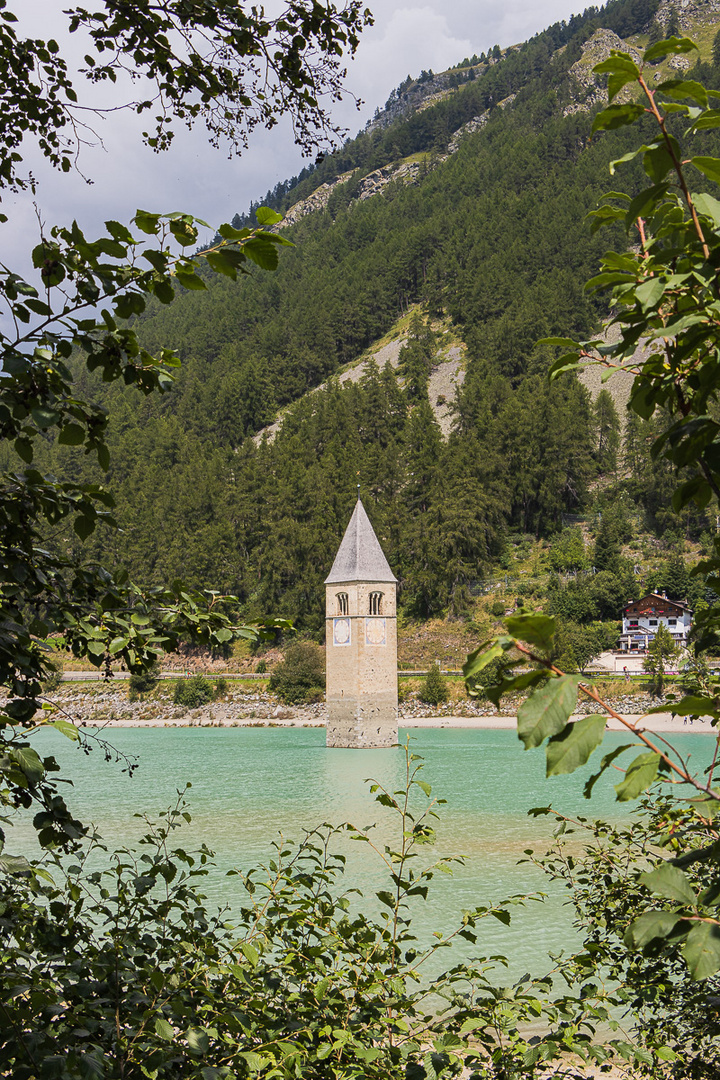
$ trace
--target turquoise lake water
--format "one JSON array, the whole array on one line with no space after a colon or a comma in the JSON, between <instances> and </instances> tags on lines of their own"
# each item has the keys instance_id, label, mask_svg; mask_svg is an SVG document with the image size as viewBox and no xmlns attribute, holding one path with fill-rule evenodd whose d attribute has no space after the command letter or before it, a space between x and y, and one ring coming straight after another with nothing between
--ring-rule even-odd
<instances>
[{"instance_id":1,"label":"turquoise lake water","mask_svg":"<svg viewBox=\"0 0 720 1080\"><path fill-rule=\"evenodd\" d=\"M105 763L99 750L87 756L55 732L44 732L34 740L39 752L54 752L61 766L61 775L72 778L76 787L65 796L83 821L92 821L110 846L128 844L144 830L134 814L156 815L175 801L177 791L192 782L188 797L192 823L178 835L178 844L190 850L202 841L215 851L217 865L204 888L213 901L237 904L239 879L225 875L232 866L246 871L271 859L273 842L281 834L290 841L321 823L350 821L362 827L376 822L380 839L393 839L388 813L377 806L365 781L369 776L395 789L404 783L405 755L401 749L370 751L326 749L324 728L117 728L107 735L118 750L139 760L132 779L115 763ZM536 867L518 864L525 848L542 849L548 842L552 826L548 818L528 818L528 809L549 804L564 814L617 820L628 816L632 808L615 803L611 776L597 783L592 801L582 798L583 783L591 768L570 776L546 780L543 751L524 752L513 730L423 729L400 733L410 735L412 751L424 759L423 779L432 785L433 795L448 801L440 810L435 855L464 855L466 863L450 876L436 875L428 901L419 904L413 921L421 938L428 938L434 929L448 932L462 910L518 893L549 889L549 900L518 911L507 930L494 920L485 921L478 952L509 954L513 973L545 970L547 952L573 946L575 939L564 895ZM367 896L386 883L367 846L344 843L349 856L347 884L361 887ZM707 735L674 735L673 742L699 769L709 761L714 740ZM16 833L13 849L32 853L31 830ZM610 732L602 752L628 739Z\"/></svg>"}]
</instances>

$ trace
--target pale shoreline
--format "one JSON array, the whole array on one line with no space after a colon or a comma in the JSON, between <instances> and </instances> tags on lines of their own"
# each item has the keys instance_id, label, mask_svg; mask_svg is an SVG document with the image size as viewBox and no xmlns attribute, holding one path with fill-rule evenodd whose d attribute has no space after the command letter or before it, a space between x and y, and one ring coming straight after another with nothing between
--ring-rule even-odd
<instances>
[{"instance_id":1,"label":"pale shoreline","mask_svg":"<svg viewBox=\"0 0 720 1080\"><path fill-rule=\"evenodd\" d=\"M85 722L82 727L107 730L117 728L168 728L191 727L223 728L244 727L300 727L325 728L325 720L300 717L275 717L271 715L266 718L239 718L231 720L213 719L205 720L201 717L182 717L169 720L144 720L130 717L116 718L97 725ZM513 715L480 716L435 716L400 718L399 729L464 729L511 730L516 728L517 718ZM639 730L663 734L667 733L700 734L714 736L718 734L708 721L697 720L691 724L690 720L668 712L644 716L637 714L620 714ZM608 717L607 730L616 731L628 731L627 727L613 717ZM577 714L573 719L582 719L585 714Z\"/></svg>"}]
</instances>

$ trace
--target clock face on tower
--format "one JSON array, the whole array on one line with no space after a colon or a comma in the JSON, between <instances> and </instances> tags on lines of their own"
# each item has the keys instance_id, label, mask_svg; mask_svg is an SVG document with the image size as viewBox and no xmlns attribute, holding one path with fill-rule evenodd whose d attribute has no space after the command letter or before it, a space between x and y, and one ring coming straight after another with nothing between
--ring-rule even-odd
<instances>
[{"instance_id":1,"label":"clock face on tower","mask_svg":"<svg viewBox=\"0 0 720 1080\"><path fill-rule=\"evenodd\" d=\"M386 645L386 622L385 618L365 618L365 640L367 645L371 645L382 646Z\"/></svg>"},{"instance_id":2,"label":"clock face on tower","mask_svg":"<svg viewBox=\"0 0 720 1080\"><path fill-rule=\"evenodd\" d=\"M349 646L351 642L351 627L350 620L346 618L333 618L333 646Z\"/></svg>"}]
</instances>

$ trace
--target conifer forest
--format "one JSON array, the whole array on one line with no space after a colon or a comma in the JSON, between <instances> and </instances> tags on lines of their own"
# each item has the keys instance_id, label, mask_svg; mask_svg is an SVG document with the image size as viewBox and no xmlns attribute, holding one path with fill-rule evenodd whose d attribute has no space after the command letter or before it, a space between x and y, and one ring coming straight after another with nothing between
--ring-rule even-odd
<instances>
[{"instance_id":1,"label":"conifer forest","mask_svg":"<svg viewBox=\"0 0 720 1080\"><path fill-rule=\"evenodd\" d=\"M259 201L282 213L326 184L333 185L327 203L281 231L294 246L282 250L276 273L258 269L236 281L203 268L204 289L190 289L169 307L155 300L136 321L140 341L151 352L167 346L177 349L183 364L167 393L146 397L81 375L80 389L110 411L110 474L120 532L98 528L83 549L148 586L175 580L239 596L244 617L283 616L308 632L322 633L322 584L360 488L399 582L400 607L409 617L462 616L490 576L502 573L514 536L553 539L570 517L612 509L617 549L630 512L659 538L700 537L708 526L704 513L687 511L682 520L667 509L671 468L640 453L663 420L624 422L607 391L594 400L573 374L551 385L546 376L554 351L538 342L550 336L589 338L607 316L607 300L584 289L607 245L625 243L620 226L593 235L587 217L608 185L608 163L631 147L626 127L590 136L588 110L575 108L579 84L571 71L600 24L618 35L638 34L651 18L657 3L620 0L551 28L514 50L450 72L450 93L430 107L379 123ZM428 378L446 339L463 348L466 378L451 408L451 430L443 436L428 398ZM581 619L618 618L617 602L639 587L626 563L599 552L596 569L614 572L613 587L601 603L585 596ZM43 463L72 480L102 479L85 456L67 447L46 445ZM403 335L399 366L367 362L358 381L338 382L337 375L382 340ZM356 198L366 175L411 157L421 166L413 183L393 180L372 198ZM613 181L631 193L642 182L640 165L626 166ZM450 136L478 115L487 121L447 155ZM720 70L709 61L698 64L709 86L720 81ZM274 438L261 435L281 411L282 425ZM238 227L253 221L253 207L233 220ZM78 545L70 528L60 543ZM402 100L402 85L387 104Z\"/></svg>"}]
</instances>

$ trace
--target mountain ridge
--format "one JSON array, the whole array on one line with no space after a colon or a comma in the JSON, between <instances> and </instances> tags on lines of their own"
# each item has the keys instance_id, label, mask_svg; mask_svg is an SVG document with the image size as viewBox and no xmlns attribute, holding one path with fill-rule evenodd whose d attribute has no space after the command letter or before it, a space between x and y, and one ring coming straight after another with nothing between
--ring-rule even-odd
<instances>
[{"instance_id":1,"label":"mountain ridge","mask_svg":"<svg viewBox=\"0 0 720 1080\"><path fill-rule=\"evenodd\" d=\"M590 112L565 110L596 92L570 74L599 28L587 13L516 47L439 102L352 141L275 199L283 213L327 183L329 198L286 230L292 241L274 275L254 272L237 283L206 275L207 290L184 294L170 309L149 308L139 328L147 349L176 344L184 364L170 393L146 400L92 383L91 391L111 412L111 479L121 532L94 534L85 549L151 585L179 578L239 596L244 617L287 616L310 633L322 634L322 585L361 483L367 509L397 577L403 618L471 617L478 598L526 536L549 544L571 518L621 513L626 522L641 518L660 544L700 537L710 526L703 513L690 509L680 523L668 508L669 476L662 462L644 463L638 451L650 430L622 426L616 411L570 376L550 386L545 375L553 353L537 341L551 336L589 338L608 316L603 300L583 290L607 245L627 242L619 228L596 237L584 221L608 186L607 164L630 150L637 134L621 128L590 140ZM627 27L636 46L659 9L654 0L613 0L601 13L613 34ZM446 327L463 355L449 359L458 386L452 413L446 392L433 382ZM603 618L619 594L626 600L638 583L622 571L585 610ZM46 452L55 473L98 479L88 462L60 446ZM720 84L720 71L710 64L717 3L711 3L712 18L703 28L702 77ZM614 181L632 194L642 181L638 163L630 163ZM365 178L389 166L391 172L372 197L359 198ZM414 159L420 165L413 183L392 175L393 166ZM390 347L398 366L371 361L378 348ZM462 127L467 132L453 153L439 160ZM273 439L259 437L281 415Z\"/></svg>"}]
</instances>

